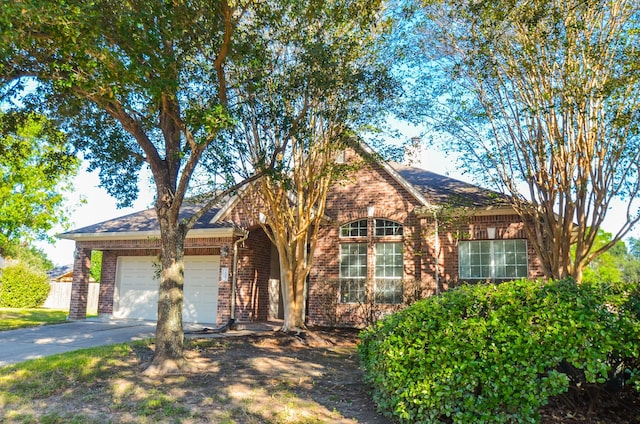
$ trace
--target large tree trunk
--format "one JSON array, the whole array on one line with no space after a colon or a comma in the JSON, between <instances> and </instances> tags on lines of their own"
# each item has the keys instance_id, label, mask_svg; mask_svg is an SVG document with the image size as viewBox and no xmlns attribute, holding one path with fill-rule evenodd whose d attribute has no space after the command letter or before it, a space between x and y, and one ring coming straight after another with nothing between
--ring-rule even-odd
<instances>
[{"instance_id":1,"label":"large tree trunk","mask_svg":"<svg viewBox=\"0 0 640 424\"><path fill-rule=\"evenodd\" d=\"M166 374L184 369L186 365L186 360L184 356L184 339L182 315L184 276L184 241L185 235L167 209L157 208L161 231L160 278L156 335L156 347L153 359L146 371L147 374Z\"/></svg>"},{"instance_id":2,"label":"large tree trunk","mask_svg":"<svg viewBox=\"0 0 640 424\"><path fill-rule=\"evenodd\" d=\"M304 284L306 280L307 273L303 272L295 261L288 260L287 256L280 253L281 275L281 285L283 298L284 314L284 321L282 331L286 332L291 331L300 331L305 328L304 317L304 305L305 299Z\"/></svg>"}]
</instances>

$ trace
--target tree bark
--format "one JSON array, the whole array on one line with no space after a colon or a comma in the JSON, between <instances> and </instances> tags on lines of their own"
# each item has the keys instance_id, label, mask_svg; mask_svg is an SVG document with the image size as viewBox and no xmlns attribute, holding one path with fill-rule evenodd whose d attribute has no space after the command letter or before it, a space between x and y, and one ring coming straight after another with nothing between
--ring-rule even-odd
<instances>
[{"instance_id":1,"label":"tree bark","mask_svg":"<svg viewBox=\"0 0 640 424\"><path fill-rule=\"evenodd\" d=\"M152 375L161 375L184 370L187 364L184 354L184 340L182 312L184 293L184 230L178 225L177 214L173 210L158 202L156 208L160 225L161 241L158 310L156 333L156 345L154 357L144 373Z\"/></svg>"},{"instance_id":2,"label":"tree bark","mask_svg":"<svg viewBox=\"0 0 640 424\"><path fill-rule=\"evenodd\" d=\"M285 332L294 331L300 331L306 328L303 315L305 295L304 290L304 283L306 279L307 273L301 271L292 258L288 258L286 254L280 253L281 273L281 283L283 299L284 313L284 322L281 331ZM286 249L279 249L283 253Z\"/></svg>"}]
</instances>

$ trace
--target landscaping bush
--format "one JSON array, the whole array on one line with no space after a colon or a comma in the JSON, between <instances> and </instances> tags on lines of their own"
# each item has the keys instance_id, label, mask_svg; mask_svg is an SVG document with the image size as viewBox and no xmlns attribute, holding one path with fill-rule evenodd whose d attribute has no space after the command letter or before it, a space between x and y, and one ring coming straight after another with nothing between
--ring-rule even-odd
<instances>
[{"instance_id":1,"label":"landscaping bush","mask_svg":"<svg viewBox=\"0 0 640 424\"><path fill-rule=\"evenodd\" d=\"M44 272L31 268L27 265L22 263L18 263L3 269L0 279L0 307L21 308L33 308L40 307L45 302L50 290L50 285L48 277Z\"/></svg>"},{"instance_id":2,"label":"landscaping bush","mask_svg":"<svg viewBox=\"0 0 640 424\"><path fill-rule=\"evenodd\" d=\"M546 283L522 280L496 285L492 284L464 285L441 295L422 300L362 332L359 350L366 381L372 384L374 399L383 413L407 423L463 423L538 422L540 408L550 397L566 392L571 387L584 392L614 387L618 390L635 385L640 368L638 358L640 334L637 286L578 285L572 280Z\"/></svg>"}]
</instances>

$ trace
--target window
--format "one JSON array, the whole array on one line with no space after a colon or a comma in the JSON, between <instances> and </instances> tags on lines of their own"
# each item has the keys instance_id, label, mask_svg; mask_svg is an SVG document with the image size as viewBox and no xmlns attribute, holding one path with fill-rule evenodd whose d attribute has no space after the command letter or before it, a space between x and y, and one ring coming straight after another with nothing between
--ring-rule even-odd
<instances>
[{"instance_id":1,"label":"window","mask_svg":"<svg viewBox=\"0 0 640 424\"><path fill-rule=\"evenodd\" d=\"M366 219L361 220L355 221L342 226L340 230L340 237L367 237L367 230L368 224Z\"/></svg>"},{"instance_id":2,"label":"window","mask_svg":"<svg viewBox=\"0 0 640 424\"><path fill-rule=\"evenodd\" d=\"M375 236L401 236L403 233L403 226L396 222L387 220L379 219L375 219Z\"/></svg>"},{"instance_id":3,"label":"window","mask_svg":"<svg viewBox=\"0 0 640 424\"><path fill-rule=\"evenodd\" d=\"M354 242L340 244L340 303L361 303L369 301L367 297L367 284L373 276L373 299L374 303L391 304L403 303L403 286L402 281L404 269L403 264L403 242L397 242L382 242L376 242L372 250L373 258L369 259L369 241L368 236L373 235L375 242L377 237L396 236L401 239L403 234L403 226L397 222L381 219L372 220L364 219L351 222L340 227L340 237L345 238L360 239ZM367 267L369 263L375 264L371 275ZM370 221L373 225L371 231L369 228Z\"/></svg>"},{"instance_id":4,"label":"window","mask_svg":"<svg viewBox=\"0 0 640 424\"><path fill-rule=\"evenodd\" d=\"M519 239L517 240L498 240L464 241L459 242L459 277L462 279L503 279L522 278L528 276L527 253L527 245L526 240Z\"/></svg>"},{"instance_id":5,"label":"window","mask_svg":"<svg viewBox=\"0 0 640 424\"><path fill-rule=\"evenodd\" d=\"M363 303L366 299L367 258L367 243L348 243L340 245L340 303Z\"/></svg>"},{"instance_id":6,"label":"window","mask_svg":"<svg viewBox=\"0 0 640 424\"><path fill-rule=\"evenodd\" d=\"M394 304L402 303L403 299L403 287L402 283L403 271L403 243L377 243L375 246L375 303Z\"/></svg>"}]
</instances>

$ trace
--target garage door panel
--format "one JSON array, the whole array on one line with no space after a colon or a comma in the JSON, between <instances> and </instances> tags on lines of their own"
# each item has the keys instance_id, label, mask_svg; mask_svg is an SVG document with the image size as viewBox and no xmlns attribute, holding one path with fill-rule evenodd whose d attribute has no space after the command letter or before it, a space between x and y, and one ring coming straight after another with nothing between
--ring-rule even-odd
<instances>
[{"instance_id":1,"label":"garage door panel","mask_svg":"<svg viewBox=\"0 0 640 424\"><path fill-rule=\"evenodd\" d=\"M116 317L121 318L138 318L142 319L155 320L157 316L158 291L157 289L152 291L136 290L128 290L124 292L119 301Z\"/></svg>"},{"instance_id":2,"label":"garage door panel","mask_svg":"<svg viewBox=\"0 0 640 424\"><path fill-rule=\"evenodd\" d=\"M135 318L157 320L158 287L159 283L155 277L157 265L154 265L155 257L118 257L117 280L114 307L114 316L120 318ZM185 273L183 319L186 322L215 323L217 319L217 303L220 260L218 256L187 256L185 260Z\"/></svg>"},{"instance_id":3,"label":"garage door panel","mask_svg":"<svg viewBox=\"0 0 640 424\"><path fill-rule=\"evenodd\" d=\"M159 282L155 278L153 266L154 257L118 257L116 294L114 309L114 316L118 318L136 318L153 320L157 319L158 286Z\"/></svg>"},{"instance_id":4,"label":"garage door panel","mask_svg":"<svg viewBox=\"0 0 640 424\"><path fill-rule=\"evenodd\" d=\"M220 261L219 256L208 256L194 257L185 257L185 278L184 293L183 318L185 322L215 323L217 320L217 308L218 288Z\"/></svg>"}]
</instances>

